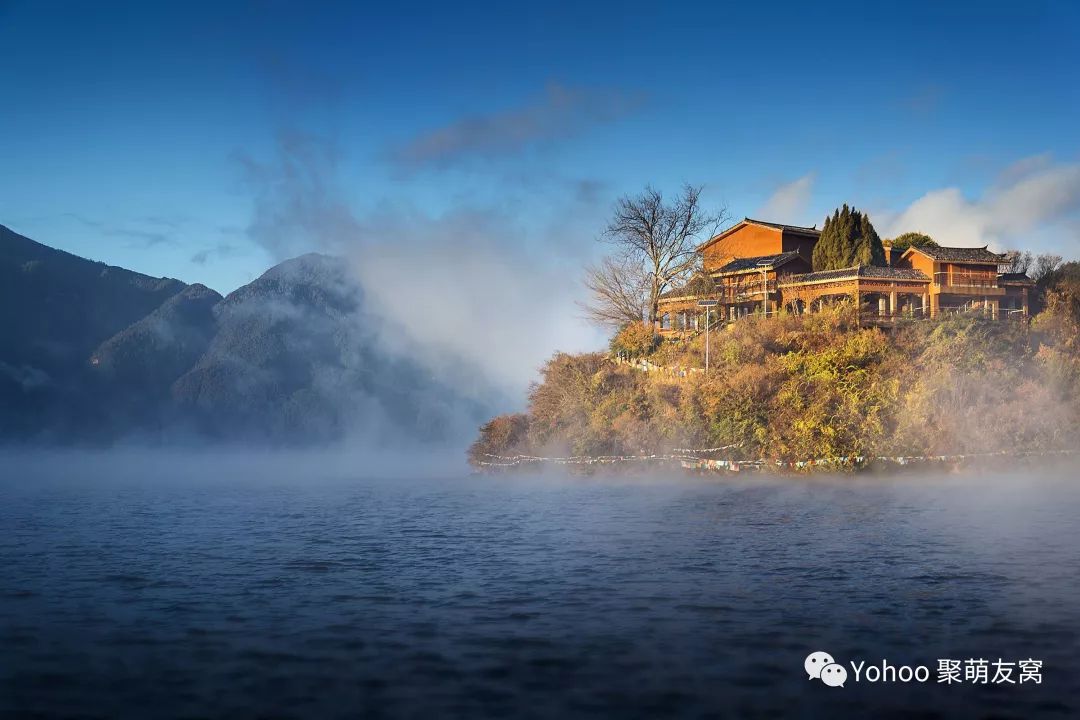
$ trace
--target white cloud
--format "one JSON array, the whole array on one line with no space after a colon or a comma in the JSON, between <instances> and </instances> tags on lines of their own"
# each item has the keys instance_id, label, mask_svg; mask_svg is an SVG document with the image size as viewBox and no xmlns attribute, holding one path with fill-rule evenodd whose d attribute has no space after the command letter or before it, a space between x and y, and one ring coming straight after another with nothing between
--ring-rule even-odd
<instances>
[{"instance_id":1,"label":"white cloud","mask_svg":"<svg viewBox=\"0 0 1080 720\"><path fill-rule=\"evenodd\" d=\"M956 186L930 191L900 212L877 212L879 231L883 237L892 237L907 231L926 232L943 245L966 246L987 245L994 251L1015 248L1043 252L1052 252L1072 258L1080 255L1080 163L1055 163L1047 156L1037 156L1020 160L1000 173L998 180L977 197L966 197Z\"/></svg>"},{"instance_id":2,"label":"white cloud","mask_svg":"<svg viewBox=\"0 0 1080 720\"><path fill-rule=\"evenodd\" d=\"M432 216L413 208L396 207L364 217L358 237L366 239L348 252L355 272L362 281L370 308L382 319L381 335L390 348L417 358L441 379L453 381L457 387L474 384L468 391L482 393L487 383L511 397L522 398L527 385L538 378L537 370L555 350L574 351L603 348L603 334L583 320L576 302L585 298L577 267L585 262L584 253L571 253L573 272L547 256L569 249L555 238L543 243L546 232L529 232L501 212L461 208L440 216ZM513 242L529 234L531 242Z\"/></svg>"},{"instance_id":3,"label":"white cloud","mask_svg":"<svg viewBox=\"0 0 1080 720\"><path fill-rule=\"evenodd\" d=\"M805 221L805 216L809 203L815 180L815 173L809 173L794 181L780 186L756 212L756 216L763 220L794 224L800 224Z\"/></svg>"},{"instance_id":4,"label":"white cloud","mask_svg":"<svg viewBox=\"0 0 1080 720\"><path fill-rule=\"evenodd\" d=\"M277 154L265 160L237 156L256 201L247 235L279 260L314 248L347 258L365 293L365 308L375 316L374 328L386 348L416 360L440 380L453 384L464 395L522 398L541 365L555 350L572 351L603 348L604 334L584 320L576 302L585 298L580 269L595 251L594 230L601 223L596 182L579 182L548 188L543 210L526 222L518 218L520 189L506 187L503 204L459 201L448 212L430 213L410 202L384 201L362 212L356 212L339 180L340 152L324 138L284 131L279 138Z\"/></svg>"}]
</instances>

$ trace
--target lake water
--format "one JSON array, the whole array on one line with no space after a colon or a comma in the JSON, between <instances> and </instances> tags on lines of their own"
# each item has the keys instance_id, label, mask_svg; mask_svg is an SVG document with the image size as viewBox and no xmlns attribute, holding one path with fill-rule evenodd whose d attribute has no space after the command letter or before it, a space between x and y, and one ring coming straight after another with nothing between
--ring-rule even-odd
<instances>
[{"instance_id":1,"label":"lake water","mask_svg":"<svg viewBox=\"0 0 1080 720\"><path fill-rule=\"evenodd\" d=\"M23 458L0 465L0 712L12 715L130 717L706 717L1075 716L1080 712L1080 495L1074 468L965 476L814 479L471 477L464 473L379 473L360 463L323 468L315 455L293 462L140 457L136 460ZM802 660L819 649L842 661L930 666L930 683L873 684L850 677L842 689L806 679ZM936 669L939 659L1042 660L1041 684L939 684Z\"/></svg>"}]
</instances>

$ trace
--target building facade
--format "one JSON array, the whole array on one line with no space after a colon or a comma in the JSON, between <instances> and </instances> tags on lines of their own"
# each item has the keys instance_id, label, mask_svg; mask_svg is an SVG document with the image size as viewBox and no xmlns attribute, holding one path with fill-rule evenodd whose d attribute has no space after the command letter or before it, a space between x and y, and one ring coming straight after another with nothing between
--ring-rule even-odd
<instances>
[{"instance_id":1,"label":"building facade","mask_svg":"<svg viewBox=\"0 0 1080 720\"><path fill-rule=\"evenodd\" d=\"M685 287L661 295L657 330L665 336L704 329L706 312L699 304L702 300L717 301L707 312L711 322L732 321L752 313L771 315L783 310L795 313L809 312L842 299L856 303L862 322L887 325L903 319L930 318L957 312L980 312L992 318L1026 319L1031 280L1022 274L1004 272L1008 259L984 248L912 247L898 253L887 247L888 266L863 265L837 270L814 271L812 257L820 230L746 218L700 246L703 274Z\"/></svg>"}]
</instances>

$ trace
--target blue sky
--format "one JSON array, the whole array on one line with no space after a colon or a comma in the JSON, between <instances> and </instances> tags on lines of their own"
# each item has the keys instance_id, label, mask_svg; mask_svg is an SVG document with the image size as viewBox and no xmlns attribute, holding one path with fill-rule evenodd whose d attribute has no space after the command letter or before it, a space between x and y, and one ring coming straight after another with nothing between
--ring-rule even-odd
<instances>
[{"instance_id":1,"label":"blue sky","mask_svg":"<svg viewBox=\"0 0 1080 720\"><path fill-rule=\"evenodd\" d=\"M614 198L649 184L672 190L684 181L706 185L706 199L731 213L811 225L843 201L868 209L883 235L912 228L933 233L944 244L987 243L1080 255L1080 14L1075 3L647 3L156 3L0 2L0 222L49 245L144 272L202 282L225 293L258 275L277 259L309 249L346 249L377 254L403 244L418 248L417 257L441 244L511 255L508 271L537 262L569 271L597 251L594 241Z\"/></svg>"}]
</instances>

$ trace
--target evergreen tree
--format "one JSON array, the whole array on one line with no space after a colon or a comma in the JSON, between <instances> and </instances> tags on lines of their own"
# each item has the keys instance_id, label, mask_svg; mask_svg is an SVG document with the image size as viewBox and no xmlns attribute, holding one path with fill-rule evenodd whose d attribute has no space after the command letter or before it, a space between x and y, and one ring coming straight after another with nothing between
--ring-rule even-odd
<instances>
[{"instance_id":1,"label":"evergreen tree","mask_svg":"<svg viewBox=\"0 0 1080 720\"><path fill-rule=\"evenodd\" d=\"M897 236L892 242L893 249L898 252L902 252L911 247L928 247L937 246L937 244L930 236L920 232L908 232Z\"/></svg>"},{"instance_id":2,"label":"evergreen tree","mask_svg":"<svg viewBox=\"0 0 1080 720\"><path fill-rule=\"evenodd\" d=\"M845 204L842 208L835 211L832 217L826 218L821 235L813 252L813 267L815 271L849 268L858 265L886 265L884 248L880 239L867 215Z\"/></svg>"}]
</instances>

